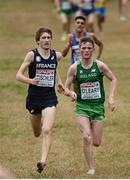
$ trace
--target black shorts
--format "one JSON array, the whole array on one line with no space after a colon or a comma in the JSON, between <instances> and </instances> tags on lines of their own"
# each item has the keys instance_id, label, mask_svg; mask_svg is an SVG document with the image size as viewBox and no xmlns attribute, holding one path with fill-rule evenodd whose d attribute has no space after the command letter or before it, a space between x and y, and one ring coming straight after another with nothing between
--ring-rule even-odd
<instances>
[{"instance_id":1,"label":"black shorts","mask_svg":"<svg viewBox=\"0 0 130 180\"><path fill-rule=\"evenodd\" d=\"M95 10L94 8L89 10L85 9L82 9L82 14L83 12L84 16L88 16L96 11Z\"/></svg>"},{"instance_id":2,"label":"black shorts","mask_svg":"<svg viewBox=\"0 0 130 180\"><path fill-rule=\"evenodd\" d=\"M26 99L26 109L28 109L28 111L32 114L41 114L41 111L46 108L49 107L56 106L58 104L57 97L47 100L39 98L41 97L36 97L28 95Z\"/></svg>"}]
</instances>

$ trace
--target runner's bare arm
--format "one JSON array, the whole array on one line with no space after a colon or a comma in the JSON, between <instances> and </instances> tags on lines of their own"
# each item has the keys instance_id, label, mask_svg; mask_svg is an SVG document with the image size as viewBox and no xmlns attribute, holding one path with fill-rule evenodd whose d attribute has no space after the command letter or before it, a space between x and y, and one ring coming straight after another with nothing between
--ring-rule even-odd
<instances>
[{"instance_id":1,"label":"runner's bare arm","mask_svg":"<svg viewBox=\"0 0 130 180\"><path fill-rule=\"evenodd\" d=\"M25 76L24 74L27 69L29 66L33 61L34 57L34 54L31 50L28 54L27 52L27 55L26 55L24 60L19 69L16 75L16 79L21 82L28 84L37 84L38 80L37 78L30 79L30 78Z\"/></svg>"},{"instance_id":2,"label":"runner's bare arm","mask_svg":"<svg viewBox=\"0 0 130 180\"><path fill-rule=\"evenodd\" d=\"M89 33L90 36L94 38L93 39L95 43L99 48L98 49L97 59L100 59L103 49L103 44L93 33Z\"/></svg>"},{"instance_id":3,"label":"runner's bare arm","mask_svg":"<svg viewBox=\"0 0 130 180\"><path fill-rule=\"evenodd\" d=\"M58 61L61 60L62 56L63 57L61 52L56 52L56 56Z\"/></svg>"},{"instance_id":4,"label":"runner's bare arm","mask_svg":"<svg viewBox=\"0 0 130 180\"><path fill-rule=\"evenodd\" d=\"M56 77L57 90L59 93L64 94L65 92L65 88L62 82L59 72L59 70L57 68Z\"/></svg>"},{"instance_id":5,"label":"runner's bare arm","mask_svg":"<svg viewBox=\"0 0 130 180\"><path fill-rule=\"evenodd\" d=\"M57 91L62 94L64 94L65 90L65 88L62 82L59 72L58 68L57 67L56 77ZM58 61L63 57L61 52L56 52L57 59Z\"/></svg>"},{"instance_id":6,"label":"runner's bare arm","mask_svg":"<svg viewBox=\"0 0 130 180\"><path fill-rule=\"evenodd\" d=\"M54 5L58 13L60 10L60 1L58 0L54 0Z\"/></svg>"},{"instance_id":7,"label":"runner's bare arm","mask_svg":"<svg viewBox=\"0 0 130 180\"><path fill-rule=\"evenodd\" d=\"M112 72L108 67L107 65L102 62L99 61L99 66L102 73L104 75L111 81L110 87L108 100L108 104L111 110L114 111L115 107L116 107L115 102L114 95L115 97L115 92L117 85L117 80L115 76Z\"/></svg>"},{"instance_id":8,"label":"runner's bare arm","mask_svg":"<svg viewBox=\"0 0 130 180\"><path fill-rule=\"evenodd\" d=\"M66 91L65 95L68 96L69 96L73 99L71 100L76 100L77 96L75 92L70 90L71 88L71 86L75 77L76 67L78 65L74 64L72 65L71 65L69 69L67 74L67 78L65 84Z\"/></svg>"},{"instance_id":9,"label":"runner's bare arm","mask_svg":"<svg viewBox=\"0 0 130 180\"><path fill-rule=\"evenodd\" d=\"M70 47L71 49L71 44L72 34L69 34L67 38L67 42L62 52L62 56L64 57L68 54Z\"/></svg>"}]
</instances>

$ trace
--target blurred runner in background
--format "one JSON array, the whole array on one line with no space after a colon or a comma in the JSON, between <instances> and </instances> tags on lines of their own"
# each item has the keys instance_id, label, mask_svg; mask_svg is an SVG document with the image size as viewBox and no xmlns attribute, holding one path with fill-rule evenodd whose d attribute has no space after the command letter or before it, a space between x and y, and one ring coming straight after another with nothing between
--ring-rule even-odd
<instances>
[{"instance_id":1,"label":"blurred runner in background","mask_svg":"<svg viewBox=\"0 0 130 180\"><path fill-rule=\"evenodd\" d=\"M129 0L118 0L118 9L121 22L122 21L126 21L127 20L126 17L126 11L125 13L127 5L128 1Z\"/></svg>"},{"instance_id":2,"label":"blurred runner in background","mask_svg":"<svg viewBox=\"0 0 130 180\"><path fill-rule=\"evenodd\" d=\"M70 33L71 22L73 14L72 7L70 0L54 0L54 3L58 13L59 13L62 25L62 29L63 33L61 37L61 41L64 41L62 42L66 41L67 34Z\"/></svg>"},{"instance_id":3,"label":"blurred runner in background","mask_svg":"<svg viewBox=\"0 0 130 180\"><path fill-rule=\"evenodd\" d=\"M106 16L106 4L108 0L95 0L95 5L94 3L95 6L97 18L97 22L99 34L101 36L103 32L103 23L105 22Z\"/></svg>"},{"instance_id":4,"label":"blurred runner in background","mask_svg":"<svg viewBox=\"0 0 130 180\"><path fill-rule=\"evenodd\" d=\"M86 23L87 23L86 27L86 31L89 32L94 32L94 27L95 13L94 0L81 0L80 6L82 11L82 13L86 18Z\"/></svg>"},{"instance_id":5,"label":"blurred runner in background","mask_svg":"<svg viewBox=\"0 0 130 180\"><path fill-rule=\"evenodd\" d=\"M67 41L68 40L63 51L62 52L63 57L64 57L68 54L70 47L71 49L71 64L72 64L80 60L81 59L81 55L79 49L79 43L81 39L81 38L86 37L92 37L97 46L98 46L97 58L98 60L101 56L103 48L103 44L94 34L94 33L87 32L85 31L86 23L86 18L83 16L76 16L75 19L75 23L74 21L75 28L74 32L73 32L69 34L68 35Z\"/></svg>"}]
</instances>

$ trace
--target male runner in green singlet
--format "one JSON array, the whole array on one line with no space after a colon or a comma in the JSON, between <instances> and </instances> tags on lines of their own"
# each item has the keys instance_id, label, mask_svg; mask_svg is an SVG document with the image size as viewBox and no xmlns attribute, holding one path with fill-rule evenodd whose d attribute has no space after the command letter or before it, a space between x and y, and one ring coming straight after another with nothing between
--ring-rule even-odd
<instances>
[{"instance_id":1,"label":"male runner in green singlet","mask_svg":"<svg viewBox=\"0 0 130 180\"><path fill-rule=\"evenodd\" d=\"M92 58L92 55L94 51L94 42L92 38L88 37L85 37L81 39L79 46L82 59L77 63L72 64L69 69L65 86L67 88L66 93L66 95L70 96L73 100L76 100L76 120L80 130L82 134L83 144L83 149L85 157L88 167L88 175L94 175L95 171L95 169L93 163L92 148L91 143L95 146L99 146L101 143L103 129L104 109L105 94L104 89L103 80L103 76L106 76L110 81L110 90L108 100L108 104L111 110L114 111L115 107L115 102L114 97L116 86L116 82L117 82L116 78L107 65L100 61ZM77 94L74 92L70 91L71 87L72 84L74 80L77 86Z\"/></svg>"}]
</instances>

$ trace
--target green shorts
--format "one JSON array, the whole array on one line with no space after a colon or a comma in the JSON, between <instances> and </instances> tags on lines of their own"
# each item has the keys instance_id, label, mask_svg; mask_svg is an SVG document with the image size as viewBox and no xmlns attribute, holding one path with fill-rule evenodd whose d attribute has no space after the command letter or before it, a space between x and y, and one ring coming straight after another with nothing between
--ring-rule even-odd
<instances>
[{"instance_id":1,"label":"green shorts","mask_svg":"<svg viewBox=\"0 0 130 180\"><path fill-rule=\"evenodd\" d=\"M68 18L66 19L71 19L73 14L72 15L72 10L62 10L61 8L60 13L60 14L66 16Z\"/></svg>"},{"instance_id":2,"label":"green shorts","mask_svg":"<svg viewBox=\"0 0 130 180\"><path fill-rule=\"evenodd\" d=\"M90 121L99 121L104 119L105 118L104 113L105 112L104 108L104 104L102 103L90 103L92 104L81 103L77 102L76 104L76 108L75 110L76 116L83 116L89 118Z\"/></svg>"}]
</instances>

